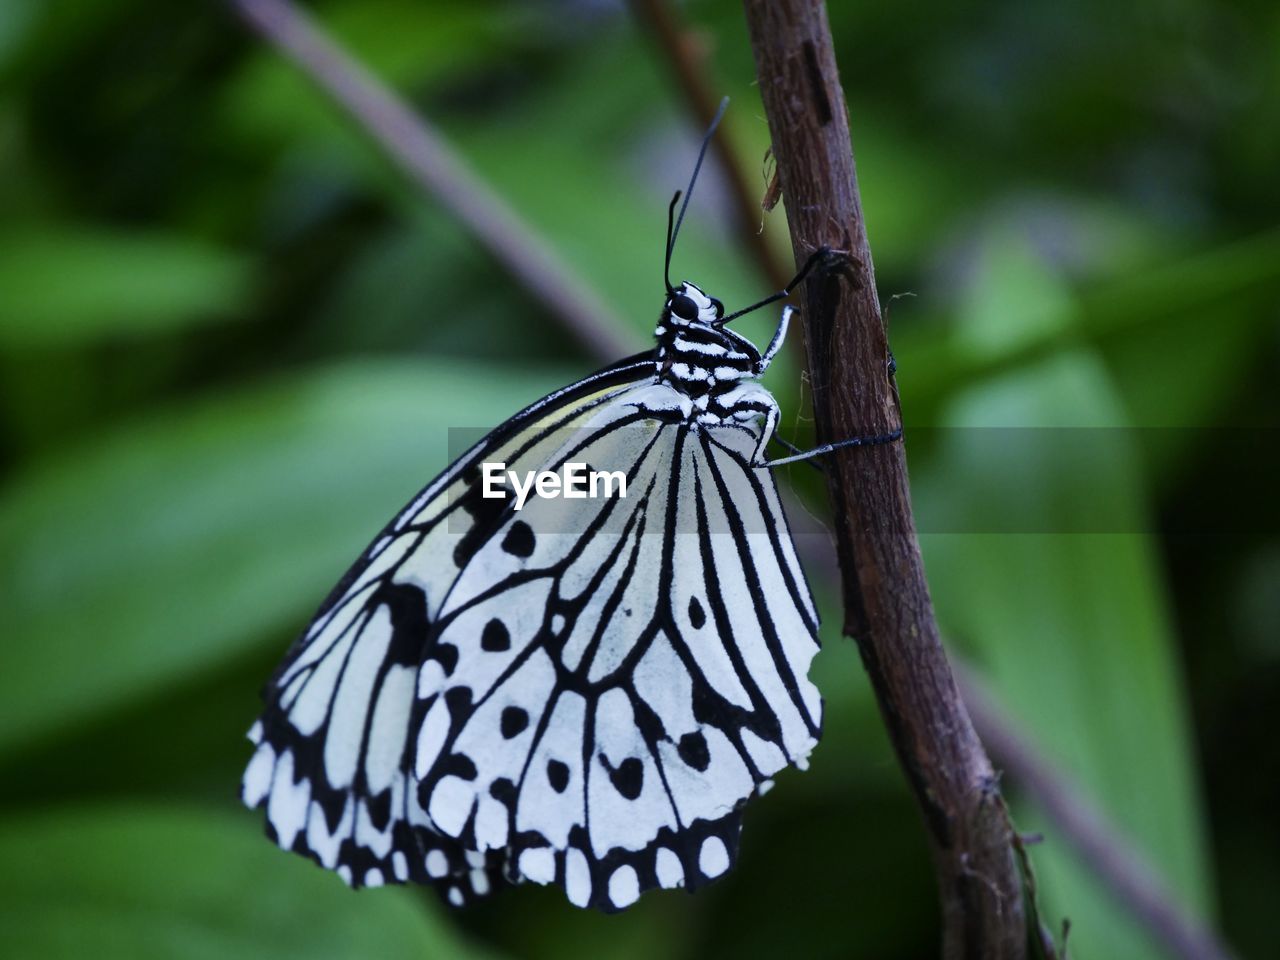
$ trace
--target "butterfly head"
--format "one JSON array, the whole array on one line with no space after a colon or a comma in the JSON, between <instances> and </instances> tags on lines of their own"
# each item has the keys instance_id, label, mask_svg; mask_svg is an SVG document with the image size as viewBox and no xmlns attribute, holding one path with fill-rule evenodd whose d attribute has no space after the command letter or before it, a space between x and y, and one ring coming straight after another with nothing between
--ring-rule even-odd
<instances>
[{"instance_id":1,"label":"butterfly head","mask_svg":"<svg viewBox=\"0 0 1280 960\"><path fill-rule=\"evenodd\" d=\"M724 316L724 307L720 301L706 294L694 284L685 281L670 290L664 309L663 321L676 326L701 325L709 326L718 325L718 321Z\"/></svg>"}]
</instances>

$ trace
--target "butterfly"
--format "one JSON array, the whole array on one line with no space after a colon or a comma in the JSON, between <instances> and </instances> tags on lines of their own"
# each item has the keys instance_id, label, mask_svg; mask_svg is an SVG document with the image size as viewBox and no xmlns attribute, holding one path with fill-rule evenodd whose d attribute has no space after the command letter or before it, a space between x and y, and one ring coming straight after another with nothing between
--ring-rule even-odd
<instances>
[{"instance_id":1,"label":"butterfly","mask_svg":"<svg viewBox=\"0 0 1280 960\"><path fill-rule=\"evenodd\" d=\"M614 364L540 400L503 423L445 470L390 522L338 584L265 686L265 710L248 735L256 747L243 777L242 798L250 808L265 807L268 834L280 847L304 854L357 888L409 882L431 884L458 907L505 883L556 884L576 906L620 911L652 888L697 889L729 871L736 860L744 806L789 765L804 768L820 734L822 699L807 673L817 649L818 619L770 469L845 445L886 442L895 436L851 440L770 462L765 454L778 422L778 403L758 381L781 347L792 312L787 306L765 351L725 325L790 293L820 257L815 254L786 289L735 314L691 282L670 283L671 255L715 122L705 137L677 218L677 193L668 210L664 305L655 331L656 348ZM603 467L625 479L625 496L515 500L505 488L494 497L486 482L495 463L518 475L573 464Z\"/></svg>"}]
</instances>

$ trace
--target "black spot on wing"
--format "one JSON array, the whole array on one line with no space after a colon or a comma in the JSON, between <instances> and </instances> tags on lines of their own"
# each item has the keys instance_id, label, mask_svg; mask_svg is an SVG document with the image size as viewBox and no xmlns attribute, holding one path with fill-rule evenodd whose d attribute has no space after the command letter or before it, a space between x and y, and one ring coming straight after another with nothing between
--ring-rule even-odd
<instances>
[{"instance_id":1,"label":"black spot on wing","mask_svg":"<svg viewBox=\"0 0 1280 960\"><path fill-rule=\"evenodd\" d=\"M570 772L568 766L561 761L553 759L547 763L547 772L548 782L557 793L563 793L568 785Z\"/></svg>"},{"instance_id":2,"label":"black spot on wing","mask_svg":"<svg viewBox=\"0 0 1280 960\"><path fill-rule=\"evenodd\" d=\"M449 688L444 694L446 704L452 718L463 718L469 715L471 711L473 696L470 688L463 686Z\"/></svg>"},{"instance_id":3,"label":"black spot on wing","mask_svg":"<svg viewBox=\"0 0 1280 960\"><path fill-rule=\"evenodd\" d=\"M384 831L391 818L391 790L387 789L366 801L371 823L379 831Z\"/></svg>"},{"instance_id":4,"label":"black spot on wing","mask_svg":"<svg viewBox=\"0 0 1280 960\"><path fill-rule=\"evenodd\" d=\"M517 520L510 527L501 544L503 550L514 556L527 559L534 551L536 543L533 531L527 523Z\"/></svg>"},{"instance_id":5,"label":"black spot on wing","mask_svg":"<svg viewBox=\"0 0 1280 960\"><path fill-rule=\"evenodd\" d=\"M511 739L517 736L528 726L529 718L527 711L519 707L509 706L503 709L500 719L500 728L502 736L506 739Z\"/></svg>"},{"instance_id":6,"label":"black spot on wing","mask_svg":"<svg viewBox=\"0 0 1280 960\"><path fill-rule=\"evenodd\" d=\"M463 780L472 781L477 777L477 770L475 764L470 757L462 753L453 753L443 762L439 768L441 776L456 776Z\"/></svg>"},{"instance_id":7,"label":"black spot on wing","mask_svg":"<svg viewBox=\"0 0 1280 960\"><path fill-rule=\"evenodd\" d=\"M327 787L322 789L314 789L318 777L305 775L298 778L298 783L303 779L310 779L313 785L312 794L312 800L320 805L329 833L333 834L337 831L347 807L349 793L344 790L335 790ZM318 776L324 777L323 771Z\"/></svg>"},{"instance_id":8,"label":"black spot on wing","mask_svg":"<svg viewBox=\"0 0 1280 960\"><path fill-rule=\"evenodd\" d=\"M691 597L689 602L688 613L691 625L696 629L700 629L705 625L706 619L706 615L702 606L697 597Z\"/></svg>"},{"instance_id":9,"label":"black spot on wing","mask_svg":"<svg viewBox=\"0 0 1280 960\"><path fill-rule=\"evenodd\" d=\"M510 649L511 643L509 632L501 620L494 618L489 621L484 628L481 637L481 648L488 652L502 652Z\"/></svg>"},{"instance_id":10,"label":"black spot on wing","mask_svg":"<svg viewBox=\"0 0 1280 960\"><path fill-rule=\"evenodd\" d=\"M708 768L710 761L709 750L704 734L695 731L682 735L677 745L678 752L682 760L690 767L700 772L704 771Z\"/></svg>"},{"instance_id":11,"label":"black spot on wing","mask_svg":"<svg viewBox=\"0 0 1280 960\"><path fill-rule=\"evenodd\" d=\"M437 641L433 645L429 659L433 659L439 662L446 675L452 674L456 669L459 657L459 649L451 643Z\"/></svg>"},{"instance_id":12,"label":"black spot on wing","mask_svg":"<svg viewBox=\"0 0 1280 960\"><path fill-rule=\"evenodd\" d=\"M501 802L510 809L514 809L517 800L518 792L513 781L508 778L502 777L494 780L490 785L489 792L491 796Z\"/></svg>"},{"instance_id":13,"label":"black spot on wing","mask_svg":"<svg viewBox=\"0 0 1280 960\"><path fill-rule=\"evenodd\" d=\"M411 585L386 582L380 588L377 597L378 602L387 605L392 625L391 639L384 661L390 666L408 666L416 669L420 664L429 631L425 593L419 588Z\"/></svg>"},{"instance_id":14,"label":"black spot on wing","mask_svg":"<svg viewBox=\"0 0 1280 960\"><path fill-rule=\"evenodd\" d=\"M638 758L629 757L616 767L612 767L606 757L601 753L600 759L608 773L611 782L620 795L629 800L634 800L639 797L643 789L644 767L642 762Z\"/></svg>"}]
</instances>

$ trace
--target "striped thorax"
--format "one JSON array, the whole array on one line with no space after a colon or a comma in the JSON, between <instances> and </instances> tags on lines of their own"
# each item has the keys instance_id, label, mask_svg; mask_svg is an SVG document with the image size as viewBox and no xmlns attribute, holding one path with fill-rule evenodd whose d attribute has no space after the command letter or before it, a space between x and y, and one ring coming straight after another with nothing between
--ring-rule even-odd
<instances>
[{"instance_id":1,"label":"striped thorax","mask_svg":"<svg viewBox=\"0 0 1280 960\"><path fill-rule=\"evenodd\" d=\"M758 349L745 338L719 324L725 312L720 301L709 296L692 283L686 281L674 288L665 305L655 333L657 340L656 364L659 380L694 400L696 409L703 411L726 413L717 402L742 381L754 378L762 372L761 355Z\"/></svg>"}]
</instances>

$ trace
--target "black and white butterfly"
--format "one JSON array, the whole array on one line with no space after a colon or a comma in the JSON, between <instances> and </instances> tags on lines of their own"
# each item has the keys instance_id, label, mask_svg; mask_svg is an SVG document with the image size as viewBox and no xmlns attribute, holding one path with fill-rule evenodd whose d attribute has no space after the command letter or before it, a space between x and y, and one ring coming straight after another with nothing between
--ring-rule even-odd
<instances>
[{"instance_id":1,"label":"black and white butterfly","mask_svg":"<svg viewBox=\"0 0 1280 960\"><path fill-rule=\"evenodd\" d=\"M765 460L779 415L775 399L757 381L783 343L790 307L764 353L725 324L788 293L789 289L734 315L689 281L668 288L654 351L628 358L538 401L497 428L428 485L380 534L330 595L265 688L266 709L249 734L257 747L243 778L243 801L265 807L268 833L280 846L309 856L356 887L410 881L436 885L458 906L504 882L557 883L575 905L624 909L650 888L697 888L727 872L736 860L743 806L789 764L803 768L819 736L822 700L806 674L816 652L818 620L769 468L807 455ZM554 470L573 460L626 475L626 497L515 503L482 496L481 465L500 461L513 471ZM667 270L685 208L675 217L678 193L668 212Z\"/></svg>"}]
</instances>

